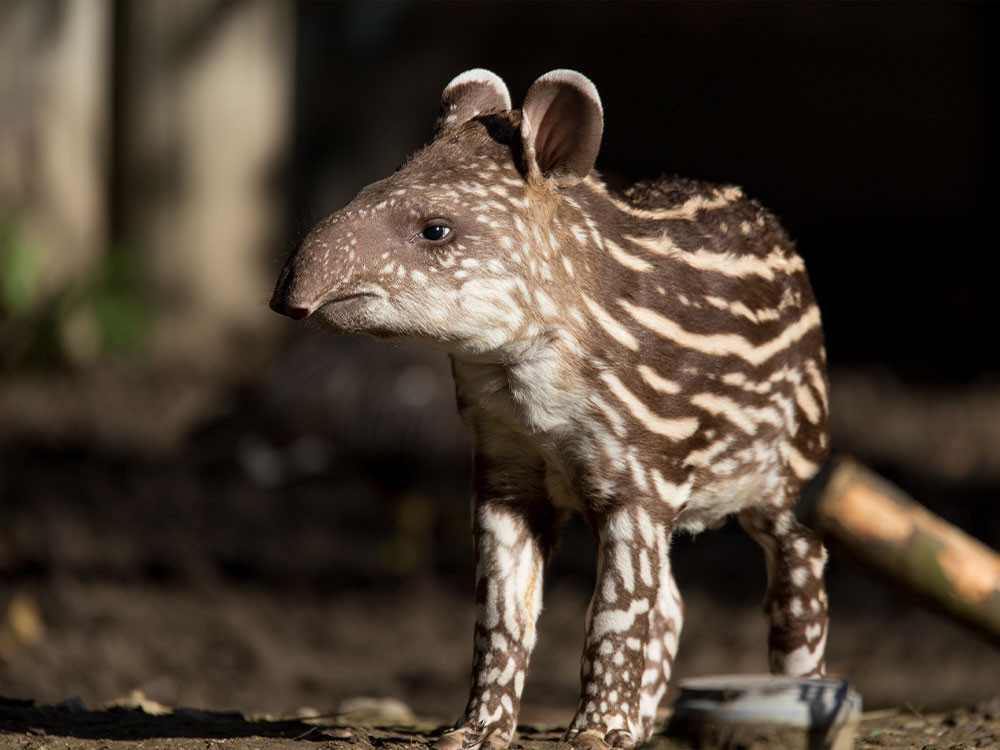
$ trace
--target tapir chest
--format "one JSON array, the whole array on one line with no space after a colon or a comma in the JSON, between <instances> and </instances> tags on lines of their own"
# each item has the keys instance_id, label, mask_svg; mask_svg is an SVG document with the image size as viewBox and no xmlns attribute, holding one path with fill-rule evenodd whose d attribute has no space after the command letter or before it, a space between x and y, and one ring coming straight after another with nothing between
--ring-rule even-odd
<instances>
[{"instance_id":1,"label":"tapir chest","mask_svg":"<svg viewBox=\"0 0 1000 750\"><path fill-rule=\"evenodd\" d=\"M460 407L478 453L496 465L526 473L556 506L573 510L597 509L622 492L622 479L627 474L628 456L637 450L601 418L595 400L600 401L599 394L580 378L544 361L513 367L456 363L454 369Z\"/></svg>"}]
</instances>

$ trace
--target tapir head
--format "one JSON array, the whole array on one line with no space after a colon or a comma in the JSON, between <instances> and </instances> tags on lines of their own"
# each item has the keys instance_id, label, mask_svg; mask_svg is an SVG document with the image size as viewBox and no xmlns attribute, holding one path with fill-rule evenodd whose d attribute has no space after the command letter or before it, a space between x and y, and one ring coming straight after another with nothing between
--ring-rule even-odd
<instances>
[{"instance_id":1,"label":"tapir head","mask_svg":"<svg viewBox=\"0 0 1000 750\"><path fill-rule=\"evenodd\" d=\"M562 231L552 223L566 192L591 172L598 152L603 124L602 107L594 85L578 72L559 70L544 75L531 86L521 110L512 110L506 84L492 72L476 68L459 75L445 88L432 142L417 152L393 174L364 188L347 206L318 223L286 263L270 303L273 310L296 319L314 315L333 330L418 339L457 352L481 354L496 351L536 332L540 324L535 289L545 287L549 301L567 281L567 264L560 259Z\"/></svg>"}]
</instances>

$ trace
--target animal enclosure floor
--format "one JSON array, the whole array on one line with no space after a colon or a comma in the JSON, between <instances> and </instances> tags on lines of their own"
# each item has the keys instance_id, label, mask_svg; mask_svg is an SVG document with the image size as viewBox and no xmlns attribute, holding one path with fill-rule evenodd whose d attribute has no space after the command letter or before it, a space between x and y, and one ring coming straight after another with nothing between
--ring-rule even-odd
<instances>
[{"instance_id":1,"label":"animal enclosure floor","mask_svg":"<svg viewBox=\"0 0 1000 750\"><path fill-rule=\"evenodd\" d=\"M234 747L265 748L312 741L331 747L390 748L426 738L410 729L378 734L295 723L255 720L337 714L346 699L358 696L402 699L431 729L455 718L464 703L471 652L471 598L432 584L397 590L311 595L279 593L252 585L189 587L70 580L22 585L18 601L32 601L45 616L43 641L10 654L0 665L0 733L0 748ZM861 747L994 747L985 741L1000 743L1000 699L986 701L997 692L997 658L994 652L914 611L879 633L879 621L835 619L831 635L831 672L851 675L877 717L863 726ZM573 714L586 594L567 583L551 589L525 694L521 722L530 727L563 726ZM695 592L687 597L688 632L682 637L677 678L713 673L762 671L764 631L756 605L743 610ZM157 705L192 707L159 717L103 707L128 701L135 689ZM932 707L975 705L980 708L933 712ZM523 739L550 742L551 738L525 733Z\"/></svg>"},{"instance_id":2,"label":"animal enclosure floor","mask_svg":"<svg viewBox=\"0 0 1000 750\"><path fill-rule=\"evenodd\" d=\"M38 706L29 701L0 699L0 750L46 750L63 747L84 750L117 750L121 748L176 748L183 750L209 748L231 748L235 750L275 750L283 748L328 748L340 750L406 750L429 743L442 728L438 723L418 720L404 725L358 726L327 719L262 719L233 712L217 713L178 708L159 715L145 713L141 708L89 711L79 706ZM923 750L959 750L1000 747L1000 698L965 709L923 714L907 711L882 711L863 716L854 738L855 750L875 750L879 748L919 748ZM562 727L521 725L512 747L527 750L565 750L570 747L561 741ZM680 750L684 745L659 734L646 746L654 750ZM773 750L768 745L755 745L753 750Z\"/></svg>"}]
</instances>

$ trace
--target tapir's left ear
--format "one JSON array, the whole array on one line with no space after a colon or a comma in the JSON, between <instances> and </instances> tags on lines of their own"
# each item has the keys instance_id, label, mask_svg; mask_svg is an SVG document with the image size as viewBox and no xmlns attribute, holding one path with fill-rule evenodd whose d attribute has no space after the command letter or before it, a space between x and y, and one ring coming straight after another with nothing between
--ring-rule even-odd
<instances>
[{"instance_id":1,"label":"tapir's left ear","mask_svg":"<svg viewBox=\"0 0 1000 750\"><path fill-rule=\"evenodd\" d=\"M603 110L596 87L589 79L576 71L562 69L549 72L537 79L527 93L522 110L521 134L524 159L528 180L551 179L560 187L568 187L580 181L593 169L599 149L603 130Z\"/></svg>"},{"instance_id":2,"label":"tapir's left ear","mask_svg":"<svg viewBox=\"0 0 1000 750\"><path fill-rule=\"evenodd\" d=\"M488 70L477 68L466 71L455 77L445 88L442 94L439 113L434 126L434 134L435 138L460 126L472 118L482 113L511 110L511 101L507 86L500 77Z\"/></svg>"}]
</instances>

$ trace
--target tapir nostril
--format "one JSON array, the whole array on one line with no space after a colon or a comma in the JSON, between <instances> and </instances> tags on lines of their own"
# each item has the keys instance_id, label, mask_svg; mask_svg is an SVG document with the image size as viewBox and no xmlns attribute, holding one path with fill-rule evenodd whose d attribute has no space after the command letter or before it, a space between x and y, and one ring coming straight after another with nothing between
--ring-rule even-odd
<instances>
[{"instance_id":1,"label":"tapir nostril","mask_svg":"<svg viewBox=\"0 0 1000 750\"><path fill-rule=\"evenodd\" d=\"M273 311L296 320L307 317L311 311L310 307L303 306L289 301L286 290L278 288L275 292L270 301L269 306Z\"/></svg>"},{"instance_id":2,"label":"tapir nostril","mask_svg":"<svg viewBox=\"0 0 1000 750\"><path fill-rule=\"evenodd\" d=\"M285 308L281 312L291 318L297 320L307 317L311 312L309 308L289 305L286 304Z\"/></svg>"},{"instance_id":3,"label":"tapir nostril","mask_svg":"<svg viewBox=\"0 0 1000 750\"><path fill-rule=\"evenodd\" d=\"M268 306L275 312L289 317L296 320L307 317L312 312L310 308L291 300L291 289L293 276L291 263L287 263L281 272L271 299Z\"/></svg>"}]
</instances>

